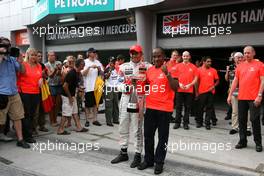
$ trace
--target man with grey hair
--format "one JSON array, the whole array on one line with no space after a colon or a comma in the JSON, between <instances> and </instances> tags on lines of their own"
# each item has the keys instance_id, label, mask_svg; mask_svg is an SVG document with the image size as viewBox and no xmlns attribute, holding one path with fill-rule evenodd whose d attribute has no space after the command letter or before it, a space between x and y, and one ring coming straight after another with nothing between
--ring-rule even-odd
<instances>
[{"instance_id":1,"label":"man with grey hair","mask_svg":"<svg viewBox=\"0 0 264 176\"><path fill-rule=\"evenodd\" d=\"M238 86L233 93L231 101L232 106L232 117L231 115L232 123L232 128L229 133L230 134L232 135L238 133L239 128L238 127L238 98L237 100L238 92ZM241 63L245 61L243 54L240 52L235 52L233 56L234 65L232 66L235 67L230 69L230 66L227 66L227 68L225 76L226 81L229 81L230 85L230 89L232 84L232 83L234 79L235 72L235 68ZM249 136L251 135L250 126L249 117L248 115L247 132L247 136Z\"/></svg>"},{"instance_id":2,"label":"man with grey hair","mask_svg":"<svg viewBox=\"0 0 264 176\"><path fill-rule=\"evenodd\" d=\"M247 148L247 135L246 135L248 115L248 109L250 112L250 118L252 125L254 140L256 144L256 148L255 148L257 152L262 152L263 149L262 144L261 128L260 119L260 105L262 100L262 96L264 87L264 68L263 63L255 59L254 60L255 54L255 49L251 46L246 46L244 49L244 57L246 61L242 63L237 67L234 80L231 87L227 100L228 104L231 104L231 98L233 93L237 87L237 85L239 89L238 94L238 108L239 130L239 135L240 139L238 143L235 147L237 149Z\"/></svg>"}]
</instances>

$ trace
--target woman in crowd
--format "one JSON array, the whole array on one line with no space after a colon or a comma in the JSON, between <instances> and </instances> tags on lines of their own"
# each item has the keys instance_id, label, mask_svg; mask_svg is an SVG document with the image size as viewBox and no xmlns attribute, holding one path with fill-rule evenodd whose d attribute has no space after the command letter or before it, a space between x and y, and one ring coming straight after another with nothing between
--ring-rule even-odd
<instances>
[{"instance_id":1,"label":"woman in crowd","mask_svg":"<svg viewBox=\"0 0 264 176\"><path fill-rule=\"evenodd\" d=\"M34 143L37 142L33 139L32 132L32 128L33 118L36 112L37 105L39 104L40 100L40 89L39 89L41 85L43 80L42 77L42 68L40 64L38 62L37 54L37 50L33 49L34 48L29 48L26 52L25 60L23 64L25 68L25 72L24 74L20 74L18 75L19 79L19 87L18 87L23 104L25 113L25 117L22 121L23 129L23 135L25 139L26 142L30 143Z\"/></svg>"}]
</instances>

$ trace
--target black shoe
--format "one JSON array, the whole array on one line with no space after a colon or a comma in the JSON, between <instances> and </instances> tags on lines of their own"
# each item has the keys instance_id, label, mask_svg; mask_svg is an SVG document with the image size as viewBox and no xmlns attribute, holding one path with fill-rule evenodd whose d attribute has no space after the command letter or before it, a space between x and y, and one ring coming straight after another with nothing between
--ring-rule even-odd
<instances>
[{"instance_id":1,"label":"black shoe","mask_svg":"<svg viewBox=\"0 0 264 176\"><path fill-rule=\"evenodd\" d=\"M116 121L112 122L115 124L119 124L119 121L114 122Z\"/></svg>"},{"instance_id":2,"label":"black shoe","mask_svg":"<svg viewBox=\"0 0 264 176\"><path fill-rule=\"evenodd\" d=\"M231 116L227 116L223 119L228 120L232 119L231 118Z\"/></svg>"},{"instance_id":3,"label":"black shoe","mask_svg":"<svg viewBox=\"0 0 264 176\"><path fill-rule=\"evenodd\" d=\"M239 132L235 129L231 129L229 132L230 136L231 135L238 133Z\"/></svg>"},{"instance_id":4,"label":"black shoe","mask_svg":"<svg viewBox=\"0 0 264 176\"><path fill-rule=\"evenodd\" d=\"M138 166L141 162L141 154L139 153L135 153L134 159L130 166L132 168L134 168Z\"/></svg>"},{"instance_id":5,"label":"black shoe","mask_svg":"<svg viewBox=\"0 0 264 176\"><path fill-rule=\"evenodd\" d=\"M240 149L248 147L247 146L247 144L246 143L242 144L243 143L238 143L235 147L236 149Z\"/></svg>"},{"instance_id":6,"label":"black shoe","mask_svg":"<svg viewBox=\"0 0 264 176\"><path fill-rule=\"evenodd\" d=\"M114 125L111 123L107 123L107 126L113 127Z\"/></svg>"},{"instance_id":7,"label":"black shoe","mask_svg":"<svg viewBox=\"0 0 264 176\"><path fill-rule=\"evenodd\" d=\"M256 145L256 152L262 152L263 150L263 149L262 145Z\"/></svg>"},{"instance_id":8,"label":"black shoe","mask_svg":"<svg viewBox=\"0 0 264 176\"><path fill-rule=\"evenodd\" d=\"M175 126L174 124L173 129L177 129L180 128L180 123L175 123Z\"/></svg>"},{"instance_id":9,"label":"black shoe","mask_svg":"<svg viewBox=\"0 0 264 176\"><path fill-rule=\"evenodd\" d=\"M23 140L17 141L17 144L15 144L19 147L21 147L25 149L29 149L30 147L30 145Z\"/></svg>"},{"instance_id":10,"label":"black shoe","mask_svg":"<svg viewBox=\"0 0 264 176\"><path fill-rule=\"evenodd\" d=\"M49 130L45 127L41 127L40 126L39 131L45 132L48 132Z\"/></svg>"},{"instance_id":11,"label":"black shoe","mask_svg":"<svg viewBox=\"0 0 264 176\"><path fill-rule=\"evenodd\" d=\"M246 133L247 136L251 136L252 134L250 130L247 130Z\"/></svg>"},{"instance_id":12,"label":"black shoe","mask_svg":"<svg viewBox=\"0 0 264 176\"><path fill-rule=\"evenodd\" d=\"M89 127L90 125L89 121L86 121L85 126L85 127Z\"/></svg>"},{"instance_id":13,"label":"black shoe","mask_svg":"<svg viewBox=\"0 0 264 176\"><path fill-rule=\"evenodd\" d=\"M211 130L211 129L210 125L207 125L205 126L206 130Z\"/></svg>"},{"instance_id":14,"label":"black shoe","mask_svg":"<svg viewBox=\"0 0 264 176\"><path fill-rule=\"evenodd\" d=\"M137 166L138 170L143 170L147 168L152 167L155 165L153 164L149 164L145 161L144 161Z\"/></svg>"},{"instance_id":15,"label":"black shoe","mask_svg":"<svg viewBox=\"0 0 264 176\"><path fill-rule=\"evenodd\" d=\"M162 173L163 171L163 165L161 164L157 164L155 165L154 174L156 174L157 175Z\"/></svg>"},{"instance_id":16,"label":"black shoe","mask_svg":"<svg viewBox=\"0 0 264 176\"><path fill-rule=\"evenodd\" d=\"M172 115L170 118L170 123L175 123L176 121L176 120Z\"/></svg>"},{"instance_id":17,"label":"black shoe","mask_svg":"<svg viewBox=\"0 0 264 176\"><path fill-rule=\"evenodd\" d=\"M93 124L93 125L98 126L102 126L98 121L94 121Z\"/></svg>"},{"instance_id":18,"label":"black shoe","mask_svg":"<svg viewBox=\"0 0 264 176\"><path fill-rule=\"evenodd\" d=\"M216 126L217 124L216 120L215 122L214 120L212 123L213 126Z\"/></svg>"},{"instance_id":19,"label":"black shoe","mask_svg":"<svg viewBox=\"0 0 264 176\"><path fill-rule=\"evenodd\" d=\"M196 128L201 128L203 125L199 123L197 123L196 126Z\"/></svg>"},{"instance_id":20,"label":"black shoe","mask_svg":"<svg viewBox=\"0 0 264 176\"><path fill-rule=\"evenodd\" d=\"M189 128L188 124L184 124L183 127L185 130L189 130Z\"/></svg>"},{"instance_id":21,"label":"black shoe","mask_svg":"<svg viewBox=\"0 0 264 176\"><path fill-rule=\"evenodd\" d=\"M27 138L26 137L25 142L30 143L36 143L36 140L32 138Z\"/></svg>"},{"instance_id":22,"label":"black shoe","mask_svg":"<svg viewBox=\"0 0 264 176\"><path fill-rule=\"evenodd\" d=\"M128 161L128 159L129 159L127 154L123 154L121 151L120 154L110 162L113 164L120 163L121 162Z\"/></svg>"}]
</instances>

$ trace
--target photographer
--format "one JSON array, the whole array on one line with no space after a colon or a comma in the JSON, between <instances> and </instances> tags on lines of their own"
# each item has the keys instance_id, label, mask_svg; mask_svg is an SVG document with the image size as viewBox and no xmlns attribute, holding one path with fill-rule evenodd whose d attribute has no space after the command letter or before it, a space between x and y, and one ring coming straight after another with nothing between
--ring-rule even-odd
<instances>
[{"instance_id":1,"label":"photographer","mask_svg":"<svg viewBox=\"0 0 264 176\"><path fill-rule=\"evenodd\" d=\"M232 64L226 67L227 71L226 69L225 79L228 83L229 81L229 87L228 92L230 88L230 84L231 85L234 78L234 76L235 72L234 72L236 65L234 65L234 54L237 52L235 51L233 52L232 52L229 58L229 62L232 63ZM228 106L228 111L227 109L225 120L230 120L232 116L232 106Z\"/></svg>"},{"instance_id":2,"label":"photographer","mask_svg":"<svg viewBox=\"0 0 264 176\"><path fill-rule=\"evenodd\" d=\"M6 119L7 114L9 114L11 120L13 120L16 133L18 139L17 146L24 148L30 148L30 145L26 143L23 139L22 128L22 123L21 121L24 117L24 111L21 99L19 95L17 90L16 79L16 73L19 72L24 73L25 69L22 64L23 60L18 57L17 59L11 56L10 55L10 49L11 45L9 39L2 37L0 37L0 84L1 82L0 91L0 140L6 140L6 136L3 135L2 132Z\"/></svg>"},{"instance_id":3,"label":"photographer","mask_svg":"<svg viewBox=\"0 0 264 176\"><path fill-rule=\"evenodd\" d=\"M118 74L116 69L115 66L116 59L114 57L110 57L109 62L109 67L105 70L104 74L106 87L105 88L105 113L107 126L113 126L113 123L118 124L119 115L118 98L118 92L116 89L116 87L118 83Z\"/></svg>"}]
</instances>

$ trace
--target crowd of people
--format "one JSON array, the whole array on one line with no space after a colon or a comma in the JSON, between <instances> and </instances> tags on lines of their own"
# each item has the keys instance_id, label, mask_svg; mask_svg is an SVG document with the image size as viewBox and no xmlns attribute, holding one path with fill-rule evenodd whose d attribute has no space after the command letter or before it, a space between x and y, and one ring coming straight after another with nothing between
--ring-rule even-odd
<instances>
[{"instance_id":1,"label":"crowd of people","mask_svg":"<svg viewBox=\"0 0 264 176\"><path fill-rule=\"evenodd\" d=\"M182 125L184 130L189 130L189 118L192 112L194 114L197 128L205 127L206 131L211 129L211 124L215 127L217 120L214 105L215 88L219 83L219 77L216 69L212 67L213 58L207 56L202 58L201 62L191 64L191 55L189 51L185 51L181 54L176 50L172 51L170 61L166 60L165 51L160 47L153 49L151 63L144 61L142 46L134 45L129 49L130 61L126 63L124 56L110 57L108 66L103 66L99 59L97 50L93 48L88 49L85 57L80 54L76 58L70 54L62 63L56 59L56 53L52 51L47 52L48 63L42 63L42 52L32 48L27 49L25 55L20 54L17 58L10 55L11 44L7 38L0 37L0 140L7 141L12 140L4 132L10 119L16 132L17 138L17 147L30 148L29 143L36 143L34 137L39 131L46 132L50 130L46 127L45 112L42 106L42 95L41 87L47 82L54 107L48 112L50 125L57 128L57 135L71 135L65 128L70 127L73 118L76 128L76 132L87 132L90 125L101 126L97 118L98 110L98 103L105 102L105 113L106 125L111 127L118 123L119 136L120 154L110 162L114 164L129 160L128 154L129 136L134 137L135 155L130 167L142 170L155 165L154 174L162 173L167 150L166 145L168 141L170 123L174 123L173 129L178 129ZM260 114L264 84L264 66L262 62L255 58L255 49L251 46L245 46L242 53L237 51L231 54L234 64L227 67L225 78L230 85L227 102L232 108L232 127L229 134L239 133L239 141L235 148L239 149L247 147L247 136L251 135L251 125L257 152L262 152L262 146ZM103 95L98 97L95 91L98 77L104 79ZM80 119L80 111L84 108L86 123L82 125ZM158 128L158 145L154 153L154 136ZM145 152L144 160L142 160L142 152L144 146ZM176 117L172 117L174 109L176 109ZM61 110L60 123L57 116Z\"/></svg>"}]
</instances>

